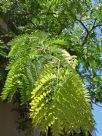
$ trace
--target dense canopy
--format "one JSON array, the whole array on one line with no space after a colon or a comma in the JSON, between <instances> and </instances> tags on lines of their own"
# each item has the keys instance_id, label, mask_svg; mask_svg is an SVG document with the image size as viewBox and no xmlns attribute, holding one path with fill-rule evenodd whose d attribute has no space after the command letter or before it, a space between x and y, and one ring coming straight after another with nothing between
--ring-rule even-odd
<instances>
[{"instance_id":1,"label":"dense canopy","mask_svg":"<svg viewBox=\"0 0 102 136\"><path fill-rule=\"evenodd\" d=\"M41 0L1 0L0 3L0 90L2 99L19 103L17 109L20 114L20 118L24 118L19 120L20 125L19 127L23 129L26 128L31 127L28 111L31 110L30 115L33 121L34 125L41 125L45 131L45 126L53 126L54 122L53 117L57 118L62 114L62 124L55 121L55 125L56 131L53 132L59 133L63 129L59 127L61 126L64 122L64 114L71 117L70 118L69 122L70 126L69 128L67 128L65 123L64 126L63 131L70 131L67 133L73 132L78 130L80 128L75 128L77 120L81 121L81 118L85 112L86 116L84 117L92 120L92 115L90 109L90 104L87 105L87 103L93 103L102 102L102 35L102 0ZM75 112L77 107L74 108L76 101L78 100L77 106L83 103L82 107L83 107L82 113L79 111L80 119L76 118L77 114L76 112L75 117L75 122L72 122L71 113L67 114L69 110L66 106L66 99L71 105L70 111ZM58 107L57 97L62 103L62 108L67 109L63 115L59 110L58 115L54 110L54 104ZM50 102L51 106L52 113L47 113L46 106L45 111L42 106L46 100ZM85 129L85 124L81 125L83 130L88 131L92 130L92 122L94 121L90 121L89 125ZM44 115L51 115L52 124L48 119L38 113L40 109ZM82 93L80 98L78 92ZM73 123L74 123L74 129L71 127ZM67 56L67 65L65 62ZM85 101L87 106L83 105ZM49 92L53 89L53 93ZM57 124L57 123L60 125L56 128ZM43 121L42 126L40 123ZM71 81L69 79L71 75ZM71 87L73 89L67 89ZM59 94L55 94L56 91ZM36 73L35 70L35 65L36 67ZM34 114L37 115L38 119ZM68 91L70 93L68 96ZM38 94L35 92L38 91ZM88 95L88 98L85 96ZM39 98L39 101L36 100ZM24 114L27 113L27 116ZM41 84L38 82L42 82ZM29 125L25 125L28 123ZM59 98L62 97L63 99Z\"/></svg>"}]
</instances>

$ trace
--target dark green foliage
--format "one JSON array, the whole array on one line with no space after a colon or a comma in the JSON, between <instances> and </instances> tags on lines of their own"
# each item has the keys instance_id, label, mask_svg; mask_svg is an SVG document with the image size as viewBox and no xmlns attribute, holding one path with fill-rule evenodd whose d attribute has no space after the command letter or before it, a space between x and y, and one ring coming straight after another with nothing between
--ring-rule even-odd
<instances>
[{"instance_id":1,"label":"dark green foliage","mask_svg":"<svg viewBox=\"0 0 102 136\"><path fill-rule=\"evenodd\" d=\"M7 71L5 69L8 61L7 56L9 49L1 40L0 42L0 92L1 92L4 85L4 82L6 77Z\"/></svg>"}]
</instances>

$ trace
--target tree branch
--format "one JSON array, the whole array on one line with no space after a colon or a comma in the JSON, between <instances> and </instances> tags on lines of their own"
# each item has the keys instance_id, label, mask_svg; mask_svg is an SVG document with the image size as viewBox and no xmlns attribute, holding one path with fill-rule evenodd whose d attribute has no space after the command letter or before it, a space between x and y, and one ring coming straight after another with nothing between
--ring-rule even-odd
<instances>
[{"instance_id":1,"label":"tree branch","mask_svg":"<svg viewBox=\"0 0 102 136\"><path fill-rule=\"evenodd\" d=\"M102 108L102 106L101 106L98 104L92 101L92 103L101 108Z\"/></svg>"},{"instance_id":2,"label":"tree branch","mask_svg":"<svg viewBox=\"0 0 102 136\"><path fill-rule=\"evenodd\" d=\"M92 31L96 28L102 26L102 24L98 24L94 26L93 26L91 30Z\"/></svg>"},{"instance_id":3,"label":"tree branch","mask_svg":"<svg viewBox=\"0 0 102 136\"><path fill-rule=\"evenodd\" d=\"M89 32L87 28L81 20L76 19L82 26L86 31L88 34Z\"/></svg>"},{"instance_id":4,"label":"tree branch","mask_svg":"<svg viewBox=\"0 0 102 136\"><path fill-rule=\"evenodd\" d=\"M86 31L86 35L81 45L83 45L81 46L85 45L86 42L88 37L94 29L100 26L102 26L102 24L99 24L95 25L97 20L96 18L95 20L91 29L92 30L88 30L88 29L82 21L78 19L76 19L82 26L85 30Z\"/></svg>"}]
</instances>

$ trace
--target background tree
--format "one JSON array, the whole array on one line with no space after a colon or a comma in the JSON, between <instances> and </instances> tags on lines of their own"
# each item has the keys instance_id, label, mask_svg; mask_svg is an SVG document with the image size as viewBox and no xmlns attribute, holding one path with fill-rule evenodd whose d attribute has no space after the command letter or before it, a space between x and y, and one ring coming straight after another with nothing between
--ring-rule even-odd
<instances>
[{"instance_id":1,"label":"background tree","mask_svg":"<svg viewBox=\"0 0 102 136\"><path fill-rule=\"evenodd\" d=\"M91 99L93 103L102 102L102 95L101 91L102 87L102 80L101 76L102 68L102 48L101 41L102 19L101 15L102 9L102 1L100 0L96 1L96 0L93 1L89 0L76 1L72 0L72 1L63 0L55 1L57 0L45 1L46 0L41 1L37 0L37 1L33 0L19 1L15 0L9 1L10 0L6 1L1 1L0 4L1 5L0 10L1 16L0 14L1 21L2 19L4 23L5 21L6 31L0 22L0 27L2 28L1 35L1 39L5 44L17 35L19 35L27 33L29 34L36 30L41 30L50 33L50 37L56 37L57 40L54 42L57 44L62 48L67 50L71 55L76 55L78 60L77 71L81 76L82 79L90 93L91 97ZM24 106L24 110L21 110L24 112L26 108ZM59 40L59 36L60 38L62 40Z\"/></svg>"}]
</instances>

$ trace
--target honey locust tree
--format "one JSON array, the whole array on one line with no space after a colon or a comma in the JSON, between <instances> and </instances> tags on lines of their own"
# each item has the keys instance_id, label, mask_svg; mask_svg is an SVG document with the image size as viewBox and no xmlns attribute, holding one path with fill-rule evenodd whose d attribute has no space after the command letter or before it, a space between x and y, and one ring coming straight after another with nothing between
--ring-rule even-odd
<instances>
[{"instance_id":1,"label":"honey locust tree","mask_svg":"<svg viewBox=\"0 0 102 136\"><path fill-rule=\"evenodd\" d=\"M102 82L101 74L102 68L102 54L101 39L102 19L101 15L102 9L102 1L90 0L57 0L59 1L53 0L48 1L42 0L43 1L37 0L18 0L6 1L0 1L0 10L1 16L0 14L1 39L6 45L12 38L19 37L10 43L11 49L9 56L10 63L8 67L8 74L4 89L3 88L2 99L12 100L20 104L18 109L20 116L24 119L19 120L22 129L30 126L31 119L28 119L28 112L30 108L30 117L32 118L34 126L40 125L41 129L45 130L49 127L52 127L53 133L60 133L61 129L65 134L67 130L72 132L79 130L79 125L83 130L87 131L89 130L85 128L85 124L74 125L76 124L71 117L73 114L76 107L74 104L77 100L81 103L77 96L78 94L73 94L68 97L59 90L61 90L69 92L64 88L72 88L72 92L75 93L73 89L79 85L79 81L83 84L85 84L87 90L88 90L91 97L91 102L95 103L102 102L102 92L101 94ZM59 108L55 111L55 107L58 106L57 99L62 100L62 107L67 110L62 114L63 109ZM70 114L70 124L68 129L64 121L68 123L65 117L66 113L70 113L66 115L69 116ZM68 107L64 107L66 100L69 100L73 108L69 111ZM82 86L78 88L83 92L85 90ZM32 70L35 66L39 66L36 68L36 72ZM67 82L70 76L72 77L72 80L69 80L70 83ZM76 100L71 101L72 96L74 96ZM81 119L76 118L77 114L76 112L75 119L81 121ZM41 35L44 35L45 37L44 41L41 36ZM77 64L78 65L74 64L74 60L77 60ZM88 109L87 111L88 105L85 111L91 112ZM55 94L55 92L59 92L61 94ZM83 111L79 117L83 116ZM37 33L33 33L36 31L41 31ZM76 59L71 56L77 56ZM89 124L87 127L91 130ZM5 27L1 25L5 23ZM31 70L34 75L32 77ZM80 80L76 80L73 78L77 78ZM63 115L61 119L59 115ZM84 96L79 99L87 96L82 94ZM72 74L72 75L67 75L68 73ZM79 78L77 74L81 75ZM55 113L58 109L60 111ZM65 62L67 56L67 62ZM62 78L65 82L62 82ZM49 110L45 109L49 107ZM51 109L52 113L49 113ZM60 127L64 125L64 128ZM60 124L57 120L59 119ZM43 115L39 113L43 113L44 117ZM48 38L45 36L48 35ZM46 33L42 33L42 31ZM73 64L75 65L73 68ZM71 85L75 86L71 87Z\"/></svg>"}]
</instances>

